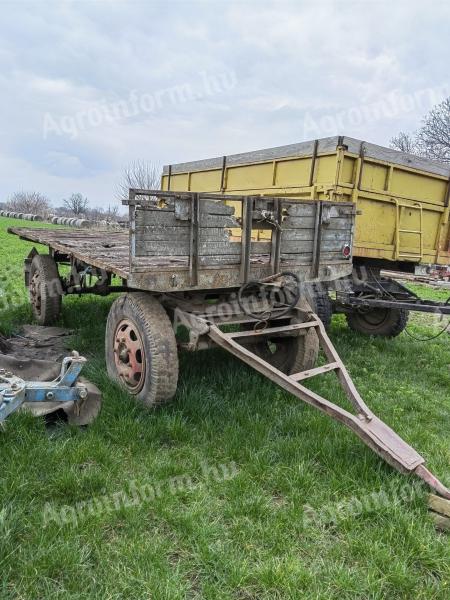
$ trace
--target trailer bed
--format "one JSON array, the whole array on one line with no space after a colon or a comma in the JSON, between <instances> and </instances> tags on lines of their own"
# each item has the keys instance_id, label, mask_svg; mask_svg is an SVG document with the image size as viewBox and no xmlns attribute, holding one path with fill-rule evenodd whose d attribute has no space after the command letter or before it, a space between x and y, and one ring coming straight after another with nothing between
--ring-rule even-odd
<instances>
[{"instance_id":1,"label":"trailer bed","mask_svg":"<svg viewBox=\"0 0 450 600\"><path fill-rule=\"evenodd\" d=\"M96 230L90 231L67 228L49 229L12 227L7 232L18 236L24 240L43 245L60 254L67 256L69 260L73 257L84 263L104 270L125 279L130 277L129 235L127 231ZM189 260L188 256L147 256L133 258L133 265L141 271L151 271L187 269ZM269 253L250 256L251 264L268 265L270 257Z\"/></svg>"},{"instance_id":2,"label":"trailer bed","mask_svg":"<svg viewBox=\"0 0 450 600\"><path fill-rule=\"evenodd\" d=\"M129 271L129 249L128 232L122 231L88 231L76 229L47 229L10 227L7 232L17 235L24 240L44 245L57 252L66 256L70 259L71 257L124 278L127 278Z\"/></svg>"}]
</instances>

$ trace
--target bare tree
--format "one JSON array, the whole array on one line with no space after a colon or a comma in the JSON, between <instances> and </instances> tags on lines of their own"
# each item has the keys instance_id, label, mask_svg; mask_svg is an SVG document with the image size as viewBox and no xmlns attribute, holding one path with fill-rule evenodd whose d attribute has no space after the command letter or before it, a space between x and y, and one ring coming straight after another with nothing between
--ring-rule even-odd
<instances>
[{"instance_id":1,"label":"bare tree","mask_svg":"<svg viewBox=\"0 0 450 600\"><path fill-rule=\"evenodd\" d=\"M43 216L47 216L50 211L50 202L48 198L38 192L29 192L21 191L13 194L6 203L7 210Z\"/></svg>"},{"instance_id":2,"label":"bare tree","mask_svg":"<svg viewBox=\"0 0 450 600\"><path fill-rule=\"evenodd\" d=\"M119 206L117 205L108 205L107 209L105 211L105 215L107 218L107 220L115 221L117 219L119 211Z\"/></svg>"},{"instance_id":3,"label":"bare tree","mask_svg":"<svg viewBox=\"0 0 450 600\"><path fill-rule=\"evenodd\" d=\"M160 168L153 163L142 160L136 160L129 164L124 170L122 177L117 186L117 197L119 200L128 198L129 188L148 189L160 189L161 181Z\"/></svg>"},{"instance_id":4,"label":"bare tree","mask_svg":"<svg viewBox=\"0 0 450 600\"><path fill-rule=\"evenodd\" d=\"M76 193L71 195L69 199L64 199L63 202L64 206L74 215L81 215L85 213L88 207L88 200L79 193Z\"/></svg>"},{"instance_id":5,"label":"bare tree","mask_svg":"<svg viewBox=\"0 0 450 600\"><path fill-rule=\"evenodd\" d=\"M448 98L434 107L424 118L420 129L414 134L409 134L401 131L397 136L391 139L390 146L395 149L440 161L446 163L450 163L450 98Z\"/></svg>"},{"instance_id":6,"label":"bare tree","mask_svg":"<svg viewBox=\"0 0 450 600\"><path fill-rule=\"evenodd\" d=\"M413 154L418 153L417 143L413 135L404 132L400 132L397 136L393 137L390 141L390 147L397 150L408 153Z\"/></svg>"},{"instance_id":7,"label":"bare tree","mask_svg":"<svg viewBox=\"0 0 450 600\"><path fill-rule=\"evenodd\" d=\"M430 158L439 160L443 162L450 163L450 97L445 100L433 108L423 120L423 124L417 135L418 142L423 150L423 154Z\"/></svg>"}]
</instances>

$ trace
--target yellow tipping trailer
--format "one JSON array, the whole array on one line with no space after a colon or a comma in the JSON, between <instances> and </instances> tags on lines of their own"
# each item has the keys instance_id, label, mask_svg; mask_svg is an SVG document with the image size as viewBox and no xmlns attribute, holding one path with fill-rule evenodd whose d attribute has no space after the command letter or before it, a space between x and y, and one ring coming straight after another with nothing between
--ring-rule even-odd
<instances>
[{"instance_id":1,"label":"yellow tipping trailer","mask_svg":"<svg viewBox=\"0 0 450 600\"><path fill-rule=\"evenodd\" d=\"M353 250L354 264L385 266L391 269L413 270L415 264L450 264L449 192L450 166L348 137L337 136L251 152L165 166L162 177L162 190L289 196L301 199L343 201L356 203L358 212ZM267 236L268 231L259 233L261 238Z\"/></svg>"}]
</instances>

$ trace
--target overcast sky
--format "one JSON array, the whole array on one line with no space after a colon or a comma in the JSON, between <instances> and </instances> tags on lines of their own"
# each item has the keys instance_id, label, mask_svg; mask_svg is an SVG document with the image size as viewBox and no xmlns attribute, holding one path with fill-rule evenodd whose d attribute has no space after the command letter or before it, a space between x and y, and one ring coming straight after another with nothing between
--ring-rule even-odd
<instances>
[{"instance_id":1,"label":"overcast sky","mask_svg":"<svg viewBox=\"0 0 450 600\"><path fill-rule=\"evenodd\" d=\"M263 1L169 1L106 0L52 1L0 0L0 202L19 189L36 190L46 194L55 205L75 191L86 195L92 205L106 206L115 200L115 187L125 165L138 158L161 164L184 161L292 143L338 133L385 145L398 130L414 130L433 104L449 94L450 2L427 0Z\"/></svg>"}]
</instances>

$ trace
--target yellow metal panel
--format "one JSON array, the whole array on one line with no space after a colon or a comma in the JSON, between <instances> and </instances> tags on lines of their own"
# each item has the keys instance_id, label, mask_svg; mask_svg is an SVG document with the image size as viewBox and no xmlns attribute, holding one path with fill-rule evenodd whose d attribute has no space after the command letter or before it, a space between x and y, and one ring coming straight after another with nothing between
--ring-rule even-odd
<instances>
[{"instance_id":1,"label":"yellow metal panel","mask_svg":"<svg viewBox=\"0 0 450 600\"><path fill-rule=\"evenodd\" d=\"M408 198L430 202L434 204L438 204L443 205L445 200L447 185L446 181L437 177L431 177L398 169L394 169L391 187L391 192Z\"/></svg>"},{"instance_id":2,"label":"yellow metal panel","mask_svg":"<svg viewBox=\"0 0 450 600\"><path fill-rule=\"evenodd\" d=\"M361 183L361 187L376 190L385 190L388 176L389 168L388 166L365 162L363 169Z\"/></svg>"},{"instance_id":3,"label":"yellow metal panel","mask_svg":"<svg viewBox=\"0 0 450 600\"><path fill-rule=\"evenodd\" d=\"M199 172L192 172L191 175L190 186L191 184L191 190L201 192L205 191L218 192L220 191L221 179L222 172L220 168L219 170L215 170Z\"/></svg>"},{"instance_id":4,"label":"yellow metal panel","mask_svg":"<svg viewBox=\"0 0 450 600\"><path fill-rule=\"evenodd\" d=\"M341 171L341 175L339 183L343 183L352 184L354 183L355 169L356 157L344 156L344 159Z\"/></svg>"},{"instance_id":5,"label":"yellow metal panel","mask_svg":"<svg viewBox=\"0 0 450 600\"><path fill-rule=\"evenodd\" d=\"M272 162L247 166L231 167L227 169L227 189L244 190L255 188L263 188L272 187L273 169L273 163Z\"/></svg>"},{"instance_id":6,"label":"yellow metal panel","mask_svg":"<svg viewBox=\"0 0 450 600\"><path fill-rule=\"evenodd\" d=\"M277 162L276 169L275 186L287 186L292 185L299 186L303 185L307 186L309 182L312 161L310 157L306 158L282 161Z\"/></svg>"},{"instance_id":7,"label":"yellow metal panel","mask_svg":"<svg viewBox=\"0 0 450 600\"><path fill-rule=\"evenodd\" d=\"M356 216L355 235L358 244L373 243L373 244L386 245L394 244L395 240L395 230L396 208L394 203L382 203L372 200L360 197L358 201L358 209L362 214Z\"/></svg>"},{"instance_id":8,"label":"yellow metal panel","mask_svg":"<svg viewBox=\"0 0 450 600\"><path fill-rule=\"evenodd\" d=\"M336 160L336 154L329 156L321 156L316 159L315 179L314 177L315 183L329 183L333 184L336 183L336 171L337 167Z\"/></svg>"},{"instance_id":9,"label":"yellow metal panel","mask_svg":"<svg viewBox=\"0 0 450 600\"><path fill-rule=\"evenodd\" d=\"M189 173L183 173L181 174L176 174L171 176L170 187L171 191L189 191Z\"/></svg>"},{"instance_id":10,"label":"yellow metal panel","mask_svg":"<svg viewBox=\"0 0 450 600\"><path fill-rule=\"evenodd\" d=\"M424 235L423 240L425 249L432 249L436 248L437 234L438 234L440 221L441 213L439 212L428 210L423 210L423 227Z\"/></svg>"}]
</instances>

